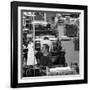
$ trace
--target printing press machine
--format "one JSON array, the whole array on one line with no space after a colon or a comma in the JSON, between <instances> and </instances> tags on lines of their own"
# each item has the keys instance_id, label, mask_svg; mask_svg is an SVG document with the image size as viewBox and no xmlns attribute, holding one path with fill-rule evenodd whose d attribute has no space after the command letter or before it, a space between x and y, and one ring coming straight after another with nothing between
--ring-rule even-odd
<instances>
[{"instance_id":1,"label":"printing press machine","mask_svg":"<svg viewBox=\"0 0 90 90\"><path fill-rule=\"evenodd\" d=\"M57 66L59 67L55 66L51 68L47 68L49 67L34 65L36 66L27 66L23 67L24 70L23 77L28 77L41 76L49 76L62 75L71 75L76 74L76 71L72 68L68 67L70 66L65 67Z\"/></svg>"},{"instance_id":2,"label":"printing press machine","mask_svg":"<svg viewBox=\"0 0 90 90\"><path fill-rule=\"evenodd\" d=\"M52 61L53 65L53 66L49 68L50 67L47 67L39 65L35 65L31 66L32 65L28 66L28 65L23 66L23 77L27 77L42 76L47 76L62 75L71 75L76 74L76 70L70 67L66 64L65 57L65 52L66 51L62 50L62 46L58 45L59 44L60 44L57 38L56 32L52 31L54 30L48 30L47 28L41 29L43 28L35 28L35 36L36 34L35 39L35 50L37 50L39 52L41 49L41 40L42 42L44 38L47 37L48 37L48 41L49 39L52 43L53 48L51 52L50 51L51 56L50 57Z\"/></svg>"}]
</instances>

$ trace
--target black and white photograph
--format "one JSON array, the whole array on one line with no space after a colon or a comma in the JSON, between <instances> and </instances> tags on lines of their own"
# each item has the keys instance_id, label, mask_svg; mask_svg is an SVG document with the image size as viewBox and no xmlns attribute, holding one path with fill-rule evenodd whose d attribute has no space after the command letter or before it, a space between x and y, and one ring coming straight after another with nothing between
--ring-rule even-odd
<instances>
[{"instance_id":1,"label":"black and white photograph","mask_svg":"<svg viewBox=\"0 0 90 90\"><path fill-rule=\"evenodd\" d=\"M22 57L21 61L22 65L21 71L22 69L22 77L28 77L47 76L66 75L73 75L80 74L79 71L80 67L79 66L79 41L80 23L80 15L81 13L64 12L60 12L34 11L28 11L22 10L21 13L21 21L22 43Z\"/></svg>"},{"instance_id":2,"label":"black and white photograph","mask_svg":"<svg viewBox=\"0 0 90 90\"><path fill-rule=\"evenodd\" d=\"M17 49L18 53L17 68L18 83L24 83L49 82L56 81L83 80L85 75L84 74L84 62L85 64L84 57L84 28L85 30L84 23L84 10L74 9L70 8L72 9L61 8L35 7L34 6L30 7L24 6L24 7L20 5L19 7L18 5L18 12L17 16L18 20L17 19L18 40L17 38L18 45Z\"/></svg>"}]
</instances>

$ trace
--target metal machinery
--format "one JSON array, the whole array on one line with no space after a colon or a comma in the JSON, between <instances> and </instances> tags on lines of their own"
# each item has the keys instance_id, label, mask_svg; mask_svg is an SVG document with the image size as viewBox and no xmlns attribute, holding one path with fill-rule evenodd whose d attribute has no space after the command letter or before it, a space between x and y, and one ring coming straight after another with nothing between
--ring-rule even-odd
<instances>
[{"instance_id":1,"label":"metal machinery","mask_svg":"<svg viewBox=\"0 0 90 90\"><path fill-rule=\"evenodd\" d=\"M26 26L24 29L24 32L23 31L24 36L23 40L27 47L28 40L25 40L28 33L28 37L32 34L34 35L35 41L34 39L35 45L35 49L38 53L39 52L41 51L42 43L43 41L44 43L45 38L49 39L47 40L51 42L50 51L50 57L52 61L53 66L51 67L53 68L50 68L38 65L32 65L34 66L30 65L31 66L24 65L23 68L23 76L26 77L38 76L49 75L62 75L75 74L75 70L70 68L69 66L68 68L68 66L65 59L65 50L63 50L62 46L61 41L57 39L57 35L56 35L55 31L51 30L50 25L51 24L49 24L45 21L35 21L34 19L34 22L26 24ZM34 23L34 34L33 34L32 29ZM27 52L25 53L24 51L26 57ZM25 28L26 28L28 29L26 31Z\"/></svg>"}]
</instances>

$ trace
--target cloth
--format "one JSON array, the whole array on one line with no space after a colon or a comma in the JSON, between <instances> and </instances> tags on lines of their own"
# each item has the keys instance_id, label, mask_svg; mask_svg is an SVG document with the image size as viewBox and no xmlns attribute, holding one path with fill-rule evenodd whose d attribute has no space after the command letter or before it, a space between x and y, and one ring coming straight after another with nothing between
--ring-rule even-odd
<instances>
[{"instance_id":1,"label":"cloth","mask_svg":"<svg viewBox=\"0 0 90 90\"><path fill-rule=\"evenodd\" d=\"M49 56L42 56L40 59L40 65L51 67L52 65L52 64L51 60Z\"/></svg>"},{"instance_id":2,"label":"cloth","mask_svg":"<svg viewBox=\"0 0 90 90\"><path fill-rule=\"evenodd\" d=\"M64 22L63 20L58 20L57 24L57 28L56 29L58 33L58 38L61 39L62 39L62 35L63 37L65 33L65 29Z\"/></svg>"},{"instance_id":3,"label":"cloth","mask_svg":"<svg viewBox=\"0 0 90 90\"><path fill-rule=\"evenodd\" d=\"M31 44L28 44L28 52L27 61L27 65L33 65L37 64L37 63L34 53L34 48L32 47L34 47L33 43L29 43Z\"/></svg>"}]
</instances>

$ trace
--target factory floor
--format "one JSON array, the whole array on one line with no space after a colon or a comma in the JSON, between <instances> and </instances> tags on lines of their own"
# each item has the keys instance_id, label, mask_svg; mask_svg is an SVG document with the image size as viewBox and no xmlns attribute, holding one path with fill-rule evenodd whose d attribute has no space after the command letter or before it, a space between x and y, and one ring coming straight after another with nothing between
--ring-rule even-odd
<instances>
[{"instance_id":1,"label":"factory floor","mask_svg":"<svg viewBox=\"0 0 90 90\"><path fill-rule=\"evenodd\" d=\"M69 40L71 41L62 41L62 45L65 50L66 53L65 56L66 61L69 66L72 64L70 63L78 63L79 65L79 51L75 51L74 46L73 40Z\"/></svg>"}]
</instances>

